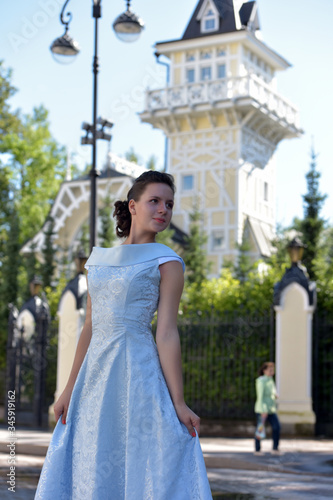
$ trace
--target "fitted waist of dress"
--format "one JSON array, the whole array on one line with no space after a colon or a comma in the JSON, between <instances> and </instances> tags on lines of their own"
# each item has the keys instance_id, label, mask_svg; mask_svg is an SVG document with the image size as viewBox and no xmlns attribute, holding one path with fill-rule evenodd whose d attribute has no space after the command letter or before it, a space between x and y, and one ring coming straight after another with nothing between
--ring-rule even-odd
<instances>
[{"instance_id":1,"label":"fitted waist of dress","mask_svg":"<svg viewBox=\"0 0 333 500\"><path fill-rule=\"evenodd\" d=\"M96 324L94 330L98 330L102 324L107 326L110 330L110 334L112 335L112 332L127 331L131 331L136 332L140 334L152 334L152 327L151 323L137 319L119 316L120 317L112 317L109 321Z\"/></svg>"}]
</instances>

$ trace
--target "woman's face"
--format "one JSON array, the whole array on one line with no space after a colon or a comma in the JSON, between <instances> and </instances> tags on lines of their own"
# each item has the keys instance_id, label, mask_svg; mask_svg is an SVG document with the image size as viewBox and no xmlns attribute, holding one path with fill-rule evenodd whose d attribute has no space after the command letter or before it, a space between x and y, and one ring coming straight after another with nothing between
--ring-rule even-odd
<instances>
[{"instance_id":1,"label":"woman's face","mask_svg":"<svg viewBox=\"0 0 333 500\"><path fill-rule=\"evenodd\" d=\"M138 201L130 200L129 203L129 209L132 216L132 220L131 229L139 230L143 232L148 232L157 233L162 231L167 228L171 220L174 201L174 196L172 190L167 184L159 183L152 183L147 185L145 190L141 195Z\"/></svg>"},{"instance_id":2,"label":"woman's face","mask_svg":"<svg viewBox=\"0 0 333 500\"><path fill-rule=\"evenodd\" d=\"M269 376L273 376L275 372L275 367L274 365L270 365L266 368L267 369L263 371L264 375Z\"/></svg>"}]
</instances>

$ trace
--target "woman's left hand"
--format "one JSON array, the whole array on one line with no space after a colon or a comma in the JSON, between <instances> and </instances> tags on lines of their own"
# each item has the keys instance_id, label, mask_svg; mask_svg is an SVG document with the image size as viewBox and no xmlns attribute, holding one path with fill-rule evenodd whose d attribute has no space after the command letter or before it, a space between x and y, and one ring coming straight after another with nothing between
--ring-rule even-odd
<instances>
[{"instance_id":1,"label":"woman's left hand","mask_svg":"<svg viewBox=\"0 0 333 500\"><path fill-rule=\"evenodd\" d=\"M185 403L174 405L178 417L181 422L185 425L189 432L192 437L196 436L195 429L199 436L200 432L200 417L195 414Z\"/></svg>"}]
</instances>

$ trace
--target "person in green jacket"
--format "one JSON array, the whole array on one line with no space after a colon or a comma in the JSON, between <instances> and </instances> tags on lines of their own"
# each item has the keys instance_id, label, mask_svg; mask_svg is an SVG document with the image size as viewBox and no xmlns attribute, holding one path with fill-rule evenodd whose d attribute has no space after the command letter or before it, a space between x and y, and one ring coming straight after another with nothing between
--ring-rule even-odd
<instances>
[{"instance_id":1,"label":"person in green jacket","mask_svg":"<svg viewBox=\"0 0 333 500\"><path fill-rule=\"evenodd\" d=\"M256 394L257 398L255 404L255 411L257 418L257 426L261 421L265 426L265 422L268 421L272 427L273 447L272 454L279 454L280 424L277 414L277 407L276 403L277 395L275 383L273 379L273 376L275 372L275 364L272 362L265 362L259 370L259 376L256 380ZM260 440L255 437L255 454L261 454L260 447L261 444Z\"/></svg>"}]
</instances>

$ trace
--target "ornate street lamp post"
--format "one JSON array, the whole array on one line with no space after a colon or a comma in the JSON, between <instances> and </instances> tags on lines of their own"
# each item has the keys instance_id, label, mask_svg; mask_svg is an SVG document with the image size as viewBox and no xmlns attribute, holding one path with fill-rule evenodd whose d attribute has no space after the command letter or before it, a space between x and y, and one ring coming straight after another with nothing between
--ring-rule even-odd
<instances>
[{"instance_id":1,"label":"ornate street lamp post","mask_svg":"<svg viewBox=\"0 0 333 500\"><path fill-rule=\"evenodd\" d=\"M92 16L95 20L94 26L94 45L93 68L93 121L92 125L83 122L82 128L86 131L86 136L81 139L81 144L92 144L92 168L90 172L91 183L90 204L90 250L95 245L96 237L97 207L97 178L99 174L96 167L97 149L96 139L112 140L110 135L104 132L104 128L110 128L114 125L107 120L100 118L97 119L97 88L99 67L98 54L98 21L101 16L101 0L93 0L93 7ZM143 21L130 10L130 0L127 0L127 10L114 21L113 27L119 39L126 42L132 42L138 39L144 27ZM66 0L60 15L60 21L65 27L65 31L64 35L56 39L52 44L50 48L57 60L75 57L79 52L79 44L69 36L68 28L69 24L72 18L72 14L68 12L66 15L68 20L64 21L64 13L69 0ZM97 125L102 127L97 131Z\"/></svg>"}]
</instances>

